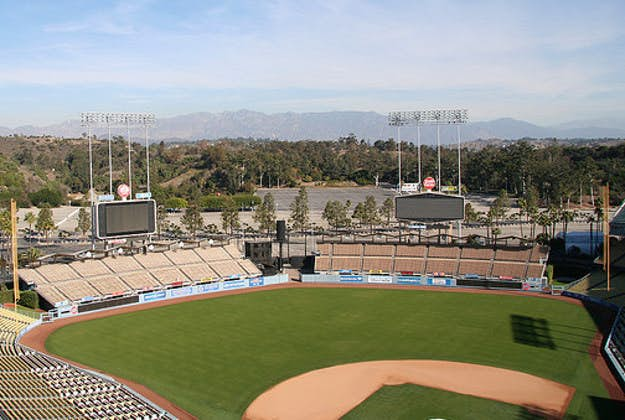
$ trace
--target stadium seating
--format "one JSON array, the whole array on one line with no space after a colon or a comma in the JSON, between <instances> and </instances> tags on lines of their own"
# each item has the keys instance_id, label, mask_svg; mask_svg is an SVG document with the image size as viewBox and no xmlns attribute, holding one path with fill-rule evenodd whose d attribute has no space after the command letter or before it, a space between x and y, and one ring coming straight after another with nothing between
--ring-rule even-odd
<instances>
[{"instance_id":1,"label":"stadium seating","mask_svg":"<svg viewBox=\"0 0 625 420\"><path fill-rule=\"evenodd\" d=\"M447 275L455 276L457 273L458 261L455 259L436 259L428 257L426 264L425 272L429 274L436 273L443 273Z\"/></svg>"},{"instance_id":2,"label":"stadium seating","mask_svg":"<svg viewBox=\"0 0 625 420\"><path fill-rule=\"evenodd\" d=\"M403 272L424 273L425 260L416 258L395 258L395 264L394 271L399 273Z\"/></svg>"},{"instance_id":3,"label":"stadium seating","mask_svg":"<svg viewBox=\"0 0 625 420\"><path fill-rule=\"evenodd\" d=\"M98 418L143 419L172 418L169 414L152 405L118 383L96 376L67 364L56 360L15 343L15 339L18 333L32 323L34 319L0 307L0 337L9 337L9 340L0 341L0 419L16 420L20 419L76 419L81 418L94 419Z\"/></svg>"},{"instance_id":4,"label":"stadium seating","mask_svg":"<svg viewBox=\"0 0 625 420\"><path fill-rule=\"evenodd\" d=\"M211 280L219 276L205 264L201 263L199 264L191 264L181 267L181 269L187 277L191 280L195 282L201 282Z\"/></svg>"},{"instance_id":5,"label":"stadium seating","mask_svg":"<svg viewBox=\"0 0 625 420\"><path fill-rule=\"evenodd\" d=\"M614 324L610 338L607 344L607 348L613 357L612 360L620 366L621 372L625 372L625 311L621 310L618 314L614 322Z\"/></svg>"},{"instance_id":6,"label":"stadium seating","mask_svg":"<svg viewBox=\"0 0 625 420\"><path fill-rule=\"evenodd\" d=\"M193 264L202 263L203 261L198 254L191 249L178 249L180 250L168 251L163 254L176 265L180 266L189 264Z\"/></svg>"},{"instance_id":7,"label":"stadium seating","mask_svg":"<svg viewBox=\"0 0 625 420\"><path fill-rule=\"evenodd\" d=\"M544 271L544 263L547 257L547 249L539 246L530 249L524 248L482 248L470 246L442 245L437 242L429 245L355 243L322 243L317 246L319 254L315 259L315 270L319 272L337 272L343 270L367 273L402 273L406 272L454 276L476 276L484 278L506 278L518 280L529 278L541 278Z\"/></svg>"},{"instance_id":8,"label":"stadium seating","mask_svg":"<svg viewBox=\"0 0 625 420\"><path fill-rule=\"evenodd\" d=\"M157 287L162 286L157 280L150 272L140 271L142 272L138 272L125 274L120 275L120 278L134 290L141 290L152 289Z\"/></svg>"},{"instance_id":9,"label":"stadium seating","mask_svg":"<svg viewBox=\"0 0 625 420\"><path fill-rule=\"evenodd\" d=\"M448 247L430 246L428 252L428 258L436 258L457 259L460 253L460 248L456 247Z\"/></svg>"},{"instance_id":10,"label":"stadium seating","mask_svg":"<svg viewBox=\"0 0 625 420\"><path fill-rule=\"evenodd\" d=\"M467 247L465 246L462 250L461 258L468 260L493 260L495 253L492 248L479 248Z\"/></svg>"},{"instance_id":11,"label":"stadium seating","mask_svg":"<svg viewBox=\"0 0 625 420\"><path fill-rule=\"evenodd\" d=\"M526 263L529 259L531 251L530 249L524 250L515 250L497 249L495 259L499 261L516 261Z\"/></svg>"},{"instance_id":12,"label":"stadium seating","mask_svg":"<svg viewBox=\"0 0 625 420\"><path fill-rule=\"evenodd\" d=\"M382 272L389 273L393 272L393 258L389 257L364 257L363 260L362 270L365 272Z\"/></svg>"},{"instance_id":13,"label":"stadium seating","mask_svg":"<svg viewBox=\"0 0 625 420\"><path fill-rule=\"evenodd\" d=\"M158 252L153 252L155 253L137 254L134 257L142 266L148 269L166 267L172 264L170 259L166 257L164 253Z\"/></svg>"},{"instance_id":14,"label":"stadium seating","mask_svg":"<svg viewBox=\"0 0 625 420\"><path fill-rule=\"evenodd\" d=\"M491 277L491 269L492 265L490 261L482 260L477 260L461 259L459 262L458 275L462 276L471 275L477 275L481 277Z\"/></svg>"},{"instance_id":15,"label":"stadium seating","mask_svg":"<svg viewBox=\"0 0 625 420\"><path fill-rule=\"evenodd\" d=\"M405 245L397 245L396 250L396 254L395 252L396 257L424 257L427 250L426 246L420 245L411 246Z\"/></svg>"},{"instance_id":16,"label":"stadium seating","mask_svg":"<svg viewBox=\"0 0 625 420\"><path fill-rule=\"evenodd\" d=\"M224 279L261 276L262 272L249 260L245 259L236 246L232 245L225 247L200 247L189 249L176 248L171 250L124 255L114 254L108 257L73 261L69 263L58 263L44 264L38 267L19 270L20 278L29 285L34 285L38 293L52 305L65 301L79 301L85 298L90 300L107 298L112 296L131 295L142 291L207 281L210 277L212 281Z\"/></svg>"},{"instance_id":17,"label":"stadium seating","mask_svg":"<svg viewBox=\"0 0 625 420\"><path fill-rule=\"evenodd\" d=\"M364 253L365 256L376 256L391 257L394 255L394 251L395 247L392 245L383 245L369 244L365 244Z\"/></svg>"}]
</instances>

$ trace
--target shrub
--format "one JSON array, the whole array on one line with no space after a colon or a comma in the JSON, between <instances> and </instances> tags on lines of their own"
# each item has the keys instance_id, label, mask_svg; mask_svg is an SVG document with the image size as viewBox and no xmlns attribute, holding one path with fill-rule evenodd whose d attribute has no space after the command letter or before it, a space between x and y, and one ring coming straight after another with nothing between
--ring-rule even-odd
<instances>
[{"instance_id":1,"label":"shrub","mask_svg":"<svg viewBox=\"0 0 625 420\"><path fill-rule=\"evenodd\" d=\"M48 185L35 192L29 194L29 198L34 206L39 207L46 203L53 207L57 207L64 203L65 196L58 188Z\"/></svg>"},{"instance_id":2,"label":"shrub","mask_svg":"<svg viewBox=\"0 0 625 420\"><path fill-rule=\"evenodd\" d=\"M188 203L185 199L177 197L172 197L165 200L165 207L168 208L186 208L188 207Z\"/></svg>"},{"instance_id":3,"label":"shrub","mask_svg":"<svg viewBox=\"0 0 625 420\"><path fill-rule=\"evenodd\" d=\"M20 294L20 298L18 302L19 305L33 309L37 309L39 306L39 301L37 293L34 291L29 290L27 291L22 291Z\"/></svg>"}]
</instances>

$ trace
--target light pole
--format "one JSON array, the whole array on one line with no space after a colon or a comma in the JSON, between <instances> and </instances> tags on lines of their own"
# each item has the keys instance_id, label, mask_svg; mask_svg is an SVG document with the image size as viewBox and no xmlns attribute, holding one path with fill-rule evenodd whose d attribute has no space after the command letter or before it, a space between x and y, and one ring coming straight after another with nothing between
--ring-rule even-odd
<instances>
[{"instance_id":1,"label":"light pole","mask_svg":"<svg viewBox=\"0 0 625 420\"><path fill-rule=\"evenodd\" d=\"M400 113L390 113L388 119L388 124L397 127L398 139L398 190L401 194L402 184L402 169L401 148L400 127L407 124L408 120Z\"/></svg>"},{"instance_id":2,"label":"light pole","mask_svg":"<svg viewBox=\"0 0 625 420\"><path fill-rule=\"evenodd\" d=\"M130 134L130 127L143 125L145 137L147 167L147 183L146 187L148 194L150 191L150 171L149 154L148 131L148 126L155 124L154 114L148 113L112 113L86 112L81 114L81 121L83 126L87 126L89 135L90 155L90 186L93 191L93 158L91 150L91 137L90 135L92 126L106 126L108 137L109 188L109 194L113 195L112 149L111 127L125 127L127 131L128 141L128 181L130 189L131 198L132 196L132 155L131 157L132 146ZM92 203L96 201L92 196Z\"/></svg>"},{"instance_id":3,"label":"light pole","mask_svg":"<svg viewBox=\"0 0 625 420\"><path fill-rule=\"evenodd\" d=\"M464 109L441 109L437 110L416 111L404 112L391 112L388 116L388 124L392 126L398 126L413 123L417 125L418 170L419 181L421 184L421 154L420 125L437 125L436 135L437 139L438 165L438 186L439 192L441 187L441 157L440 134L440 125L446 125L453 124L457 125L458 147L458 179L459 189L458 194L461 194L460 137L459 125L467 123L468 119L468 110Z\"/></svg>"}]
</instances>

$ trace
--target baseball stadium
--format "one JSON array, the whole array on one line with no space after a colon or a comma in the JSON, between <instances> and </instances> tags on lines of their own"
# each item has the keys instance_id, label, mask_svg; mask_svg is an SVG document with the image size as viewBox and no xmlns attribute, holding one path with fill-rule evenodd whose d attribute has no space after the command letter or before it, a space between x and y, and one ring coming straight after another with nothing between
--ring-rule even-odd
<instances>
[{"instance_id":1,"label":"baseball stadium","mask_svg":"<svg viewBox=\"0 0 625 420\"><path fill-rule=\"evenodd\" d=\"M625 410L625 397L621 387L625 363L625 315L610 303L547 285L545 273L550 248L511 237L484 246L472 237L417 234L327 235L316 238L312 256L298 269L283 263L284 224L277 223L277 237L269 243L280 247L278 270L267 270L250 244L231 239L150 241L134 233L151 231L154 208L139 202L127 218L130 200L125 206L105 205L96 228L97 236L118 238L131 231L128 240L109 247L46 256L18 272L21 289L35 290L48 311L34 315L1 308L0 419L137 418L268 419L491 418L549 418L590 419L621 418ZM397 218L428 219L456 217L440 214L439 198L430 193L397 198ZM617 251L610 258L616 264L623 256Z\"/></svg>"}]
</instances>

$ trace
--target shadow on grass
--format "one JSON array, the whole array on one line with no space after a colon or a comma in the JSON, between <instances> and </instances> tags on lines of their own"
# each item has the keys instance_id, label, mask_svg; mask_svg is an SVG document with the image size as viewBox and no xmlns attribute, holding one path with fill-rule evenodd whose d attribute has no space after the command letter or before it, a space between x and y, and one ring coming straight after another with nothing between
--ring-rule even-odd
<instances>
[{"instance_id":1,"label":"shadow on grass","mask_svg":"<svg viewBox=\"0 0 625 420\"><path fill-rule=\"evenodd\" d=\"M625 416L625 401L614 400L600 397L590 396L593 408L595 412L598 419L623 419Z\"/></svg>"},{"instance_id":2,"label":"shadow on grass","mask_svg":"<svg viewBox=\"0 0 625 420\"><path fill-rule=\"evenodd\" d=\"M517 343L542 348L557 349L552 337L548 320L543 318L535 318L522 315L512 314L510 317L510 322L514 341Z\"/></svg>"}]
</instances>

